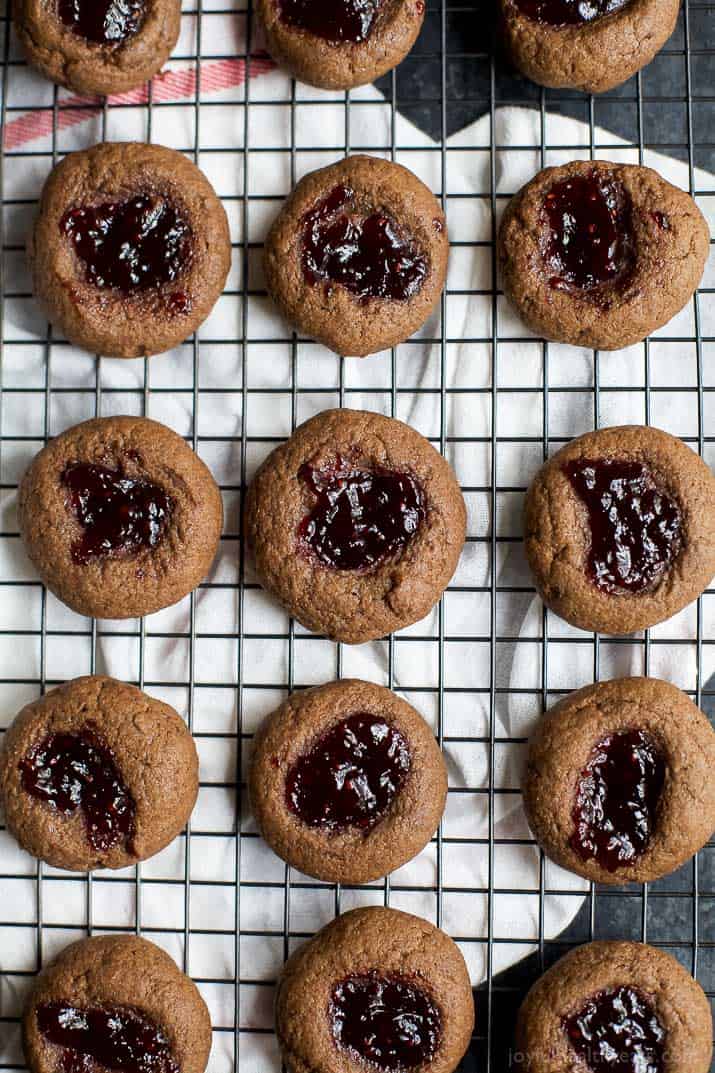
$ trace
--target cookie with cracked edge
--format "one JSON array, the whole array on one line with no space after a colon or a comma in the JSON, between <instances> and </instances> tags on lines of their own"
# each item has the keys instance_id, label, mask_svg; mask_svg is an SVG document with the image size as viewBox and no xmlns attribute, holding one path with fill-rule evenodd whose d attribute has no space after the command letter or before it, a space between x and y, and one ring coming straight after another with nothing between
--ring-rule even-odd
<instances>
[{"instance_id":1,"label":"cookie with cracked edge","mask_svg":"<svg viewBox=\"0 0 715 1073\"><path fill-rule=\"evenodd\" d=\"M602 93L626 81L655 57L674 32L680 5L679 0L601 0L597 3L583 4L562 0L558 3L535 0L500 0L501 30L507 52L518 71L538 84L553 88L574 88L589 93ZM583 22L575 15L581 8L593 13L605 9L605 13L596 15ZM550 9L548 20L538 17L545 9ZM558 9L562 9L563 21L559 21Z\"/></svg>"},{"instance_id":2,"label":"cookie with cracked edge","mask_svg":"<svg viewBox=\"0 0 715 1073\"><path fill-rule=\"evenodd\" d=\"M265 460L252 481L246 499L246 536L259 580L306 628L354 645L378 638L423 618L438 601L456 569L465 538L466 511L460 487L448 462L415 430L395 419L362 410L327 410L305 422Z\"/></svg>"},{"instance_id":3,"label":"cookie with cracked edge","mask_svg":"<svg viewBox=\"0 0 715 1073\"><path fill-rule=\"evenodd\" d=\"M0 755L0 791L8 828L25 850L54 867L83 872L98 868L123 868L154 856L178 836L189 818L198 794L198 760L194 742L183 720L173 708L130 685L105 676L87 676L70 681L25 706L7 730Z\"/></svg>"},{"instance_id":4,"label":"cookie with cracked edge","mask_svg":"<svg viewBox=\"0 0 715 1073\"><path fill-rule=\"evenodd\" d=\"M680 612L705 590L715 574L715 478L706 463L683 441L657 428L633 425L601 429L586 434L568 443L545 463L534 478L526 494L524 528L525 551L538 593L550 609L577 628L620 636L648 628ZM633 505L644 491L650 500L640 513L649 522L643 538L636 526L631 534L642 551L659 530L659 510L667 513L670 542L663 547L663 560L649 553L646 557L645 587L639 591L618 585L619 556L600 554L594 561L594 536L587 504L569 478L569 471L587 480L589 463L615 464L614 479L624 481L624 491L615 521L622 560L627 563L631 550L628 533L619 528L633 520ZM607 545L608 530L599 531L598 547ZM599 586L595 569L610 574L613 583L603 578ZM628 493L628 481L632 479L632 493Z\"/></svg>"},{"instance_id":5,"label":"cookie with cracked edge","mask_svg":"<svg viewBox=\"0 0 715 1073\"><path fill-rule=\"evenodd\" d=\"M132 358L160 354L184 342L207 318L222 292L230 266L231 248L226 212L206 176L184 154L157 144L106 142L67 155L56 165L45 182L28 248L34 291L48 318L73 343L101 356Z\"/></svg>"},{"instance_id":6,"label":"cookie with cracked edge","mask_svg":"<svg viewBox=\"0 0 715 1073\"><path fill-rule=\"evenodd\" d=\"M436 831L446 803L447 773L443 756L427 723L415 709L386 688L365 681L345 679L295 693L265 720L255 739L248 780L253 813L264 839L280 857L302 872L324 881L361 884L382 877L419 854Z\"/></svg>"},{"instance_id":7,"label":"cookie with cracked edge","mask_svg":"<svg viewBox=\"0 0 715 1073\"><path fill-rule=\"evenodd\" d=\"M709 227L695 202L686 192L670 184L650 168L599 161L576 161L541 170L507 204L499 227L497 249L504 292L530 330L546 339L603 350L619 349L637 343L672 319L689 301L700 282L709 251Z\"/></svg>"},{"instance_id":8,"label":"cookie with cracked edge","mask_svg":"<svg viewBox=\"0 0 715 1073\"><path fill-rule=\"evenodd\" d=\"M94 1025L88 1049L67 1049L57 1042L53 1024L65 1009L89 1012L90 1018L113 1016L112 1037L123 1061L134 1052L138 1069L147 1064L160 1073L204 1073L211 1048L211 1024L208 1009L194 982L179 969L170 955L150 941L130 934L85 938L65 948L54 961L39 974L25 1005L22 1024L24 1054L31 1073L57 1073L64 1053L73 1056L82 1065L88 1062L102 1067L101 1057L94 1062L92 1052L100 1052L105 1040ZM88 1033L82 1033L82 1018L74 1015L66 1019L63 1040L74 1030L86 1046ZM126 1033L122 1018L128 1021ZM148 1055L144 1048L153 1046Z\"/></svg>"},{"instance_id":9,"label":"cookie with cracked edge","mask_svg":"<svg viewBox=\"0 0 715 1073\"><path fill-rule=\"evenodd\" d=\"M264 270L267 290L284 316L300 333L313 338L340 355L363 357L393 347L415 333L432 313L441 296L446 278L449 247L445 214L433 193L409 170L392 162L358 154L306 175L288 197L271 228L264 245Z\"/></svg>"},{"instance_id":10,"label":"cookie with cracked edge","mask_svg":"<svg viewBox=\"0 0 715 1073\"><path fill-rule=\"evenodd\" d=\"M157 422L141 417L117 416L91 419L64 431L52 440L37 454L20 482L18 498L19 529L28 555L47 587L76 613L98 618L123 619L150 614L175 603L195 589L208 573L218 549L223 519L221 492L205 464L176 432Z\"/></svg>"},{"instance_id":11,"label":"cookie with cracked edge","mask_svg":"<svg viewBox=\"0 0 715 1073\"><path fill-rule=\"evenodd\" d=\"M13 0L12 11L14 27L27 61L51 81L82 94L111 94L130 90L143 84L159 71L169 57L178 39L181 14L180 0L60 0L52 4L44 0Z\"/></svg>"},{"instance_id":12,"label":"cookie with cracked edge","mask_svg":"<svg viewBox=\"0 0 715 1073\"><path fill-rule=\"evenodd\" d=\"M530 743L523 785L524 805L532 832L548 857L565 868L595 882L610 884L652 881L669 874L687 862L709 839L715 827L715 785L710 775L715 766L715 734L708 720L684 692L666 682L651 678L635 677L599 682L576 691L558 702L541 720ZM624 802L624 787L632 788ZM593 826L601 828L594 838Z\"/></svg>"},{"instance_id":13,"label":"cookie with cracked edge","mask_svg":"<svg viewBox=\"0 0 715 1073\"><path fill-rule=\"evenodd\" d=\"M320 1069L324 1073L356 1073L368 1064L380 1068L418 1068L425 1073L452 1073L468 1048L474 1024L474 1005L468 972L461 951L448 935L423 919L391 908L374 907L351 910L334 920L290 957L279 980L276 1001L276 1031L284 1062L291 1073ZM369 1009L369 989L380 989L389 1015L392 1002L402 1003L405 1020L414 1029L400 1038L412 1036L416 1054L389 1056L394 1060L367 1060L354 1046L358 1027L352 1023L351 997L358 1006L368 990L363 1022L366 1036L374 1033L374 1050L395 1040L395 1032L384 1031L379 1001ZM422 1049L423 1061L415 1060Z\"/></svg>"},{"instance_id":14,"label":"cookie with cracked edge","mask_svg":"<svg viewBox=\"0 0 715 1073\"><path fill-rule=\"evenodd\" d=\"M369 4L355 0L335 0L334 4L318 5L299 0L257 0L257 14L264 28L270 53L300 81L325 89L347 89L369 83L396 67L410 51L422 27L426 6L424 0L373 0Z\"/></svg>"},{"instance_id":15,"label":"cookie with cracked edge","mask_svg":"<svg viewBox=\"0 0 715 1073\"><path fill-rule=\"evenodd\" d=\"M532 1073L557 1073L589 1067L583 1056L585 1050L599 1046L599 1029L608 1048L608 1022L603 1001L624 987L635 993L644 1014L643 1024L631 1031L621 1023L621 1033L610 1040L610 1044L629 1049L643 1037L654 1042L656 1066L648 1064L647 1068L667 1069L667 1073L708 1073L712 1051L712 1019L709 1002L700 986L675 959L664 951L641 943L622 941L598 941L576 948L557 961L531 988L519 1012L516 1030L516 1051L520 1061ZM572 1020L584 1011L594 1031L582 1050L575 1050L567 1030L570 1025L576 1041L582 1040ZM626 1049L624 1069L646 1068L629 1062L637 1059ZM603 1024L599 1026L598 1007L591 1004L600 1005ZM665 1062L656 1052L661 1044Z\"/></svg>"}]
</instances>

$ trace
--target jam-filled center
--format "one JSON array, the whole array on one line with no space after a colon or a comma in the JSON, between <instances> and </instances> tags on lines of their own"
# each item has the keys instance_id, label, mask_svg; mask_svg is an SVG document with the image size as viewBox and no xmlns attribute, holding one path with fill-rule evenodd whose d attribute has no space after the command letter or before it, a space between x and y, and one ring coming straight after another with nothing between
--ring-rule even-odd
<instances>
[{"instance_id":1,"label":"jam-filled center","mask_svg":"<svg viewBox=\"0 0 715 1073\"><path fill-rule=\"evenodd\" d=\"M131 1008L116 1006L78 1007L66 1002L57 1001L40 1005L37 1010L37 1023L39 1031L46 1040L62 1049L61 1066L63 1073L88 1073L96 1065L126 1073L178 1073L179 1067L173 1056L168 1038L160 1028L142 1012Z\"/></svg>"},{"instance_id":2,"label":"jam-filled center","mask_svg":"<svg viewBox=\"0 0 715 1073\"><path fill-rule=\"evenodd\" d=\"M83 530L82 535L72 544L72 557L75 563L85 566L91 559L136 555L143 549L153 549L161 542L172 513L173 501L163 488L144 478L128 476L122 468L114 469L98 464L77 462L66 466L61 479L68 493L68 504Z\"/></svg>"},{"instance_id":3,"label":"jam-filled center","mask_svg":"<svg viewBox=\"0 0 715 1073\"><path fill-rule=\"evenodd\" d=\"M33 748L19 763L22 788L32 796L46 803L68 817L81 809L90 845L97 851L105 851L119 843L127 844L134 834L135 803L122 777L112 751L101 739L92 725L87 723L79 732L50 734Z\"/></svg>"},{"instance_id":4,"label":"jam-filled center","mask_svg":"<svg viewBox=\"0 0 715 1073\"><path fill-rule=\"evenodd\" d=\"M666 1032L647 997L635 989L626 986L602 992L592 998L577 1012L562 1020L562 1027L574 1051L594 1073L663 1073L665 1066Z\"/></svg>"},{"instance_id":5,"label":"jam-filled center","mask_svg":"<svg viewBox=\"0 0 715 1073\"><path fill-rule=\"evenodd\" d=\"M417 293L422 286L428 270L427 259L417 244L388 213L361 210L355 192L346 185L336 187L303 218L301 235L303 274L309 284L323 283L340 285L363 301L373 298L407 300Z\"/></svg>"},{"instance_id":6,"label":"jam-filled center","mask_svg":"<svg viewBox=\"0 0 715 1073\"><path fill-rule=\"evenodd\" d=\"M596 169L585 175L577 175L554 184L544 198L542 214L542 254L551 288L578 293L625 283L632 271L635 260L630 198L622 183L612 175Z\"/></svg>"},{"instance_id":7,"label":"jam-filled center","mask_svg":"<svg viewBox=\"0 0 715 1073\"><path fill-rule=\"evenodd\" d=\"M286 24L334 43L359 43L368 39L374 27L384 0L279 0L278 6L280 17Z\"/></svg>"},{"instance_id":8,"label":"jam-filled center","mask_svg":"<svg viewBox=\"0 0 715 1073\"><path fill-rule=\"evenodd\" d=\"M611 735L597 743L586 767L579 777L572 817L574 825L571 841L572 848L585 860L594 860L609 872L633 864L645 851L652 836L657 820L657 812L665 778L665 765L663 755L653 740L641 730L632 729Z\"/></svg>"},{"instance_id":9,"label":"jam-filled center","mask_svg":"<svg viewBox=\"0 0 715 1073\"><path fill-rule=\"evenodd\" d=\"M140 27L144 17L145 9L144 0L58 0L58 13L61 20L73 33L84 38L93 43L107 45L119 44L136 33Z\"/></svg>"},{"instance_id":10,"label":"jam-filled center","mask_svg":"<svg viewBox=\"0 0 715 1073\"><path fill-rule=\"evenodd\" d=\"M172 283L188 265L191 257L191 230L172 200L162 196L140 195L125 201L71 208L60 221L60 230L70 241L84 266L86 281L99 288L115 289L126 295Z\"/></svg>"},{"instance_id":11,"label":"jam-filled center","mask_svg":"<svg viewBox=\"0 0 715 1073\"><path fill-rule=\"evenodd\" d=\"M288 772L286 783L287 807L305 823L311 826L339 830L354 826L368 831L381 819L402 787L410 768L410 754L407 742L397 729L378 716L356 712L342 721L322 736L313 747L296 761Z\"/></svg>"},{"instance_id":12,"label":"jam-filled center","mask_svg":"<svg viewBox=\"0 0 715 1073\"><path fill-rule=\"evenodd\" d=\"M332 467L317 469L306 462L298 473L315 497L315 502L299 527L300 540L324 565L341 570L355 570L368 569L403 551L418 531L426 515L423 489L411 474L379 467L365 469L339 457Z\"/></svg>"},{"instance_id":13,"label":"jam-filled center","mask_svg":"<svg viewBox=\"0 0 715 1073\"><path fill-rule=\"evenodd\" d=\"M351 976L336 984L332 993L329 1012L334 1038L338 1046L383 1069L392 1070L412 1069L429 1061L434 1057L440 1042L441 1030L441 1013L427 994L407 978L400 976L382 976L375 972Z\"/></svg>"},{"instance_id":14,"label":"jam-filled center","mask_svg":"<svg viewBox=\"0 0 715 1073\"><path fill-rule=\"evenodd\" d=\"M628 4L631 0L515 0L518 9L529 18L540 23L555 26L577 25L591 22L620 10Z\"/></svg>"},{"instance_id":15,"label":"jam-filled center","mask_svg":"<svg viewBox=\"0 0 715 1073\"><path fill-rule=\"evenodd\" d=\"M635 461L600 459L577 459L566 464L564 468L569 481L587 510L591 540L587 558L588 573L598 588L607 593L629 592L636 593L655 587L677 556L682 546L682 515L678 503L659 488L650 470L642 463Z\"/></svg>"}]
</instances>

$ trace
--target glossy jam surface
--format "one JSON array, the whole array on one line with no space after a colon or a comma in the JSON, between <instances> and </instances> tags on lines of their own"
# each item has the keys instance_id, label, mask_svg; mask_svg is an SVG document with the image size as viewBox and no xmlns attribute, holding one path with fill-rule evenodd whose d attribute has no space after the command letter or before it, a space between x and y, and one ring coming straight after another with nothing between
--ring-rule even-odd
<instances>
[{"instance_id":1,"label":"glossy jam surface","mask_svg":"<svg viewBox=\"0 0 715 1073\"><path fill-rule=\"evenodd\" d=\"M189 264L191 253L191 234L189 226L168 198L142 195L126 201L74 208L65 213L60 223L60 230L71 241L78 256L83 263L87 282L103 289L113 288L126 295L172 283Z\"/></svg>"},{"instance_id":2,"label":"glossy jam surface","mask_svg":"<svg viewBox=\"0 0 715 1073\"><path fill-rule=\"evenodd\" d=\"M631 0L515 0L518 9L529 18L540 23L555 26L577 25L591 22L624 8Z\"/></svg>"},{"instance_id":3,"label":"glossy jam surface","mask_svg":"<svg viewBox=\"0 0 715 1073\"><path fill-rule=\"evenodd\" d=\"M76 733L51 734L29 752L20 763L21 781L24 790L32 796L47 803L68 817L81 809L90 845L96 850L105 851L119 843L127 844L134 834L135 803L123 780L112 752L100 738L90 723Z\"/></svg>"},{"instance_id":4,"label":"glossy jam surface","mask_svg":"<svg viewBox=\"0 0 715 1073\"><path fill-rule=\"evenodd\" d=\"M603 592L616 593L625 591L639 593L654 587L676 558L682 546L682 516L679 505L658 487L650 470L640 462L605 459L596 460L578 459L566 464L565 472L573 488L586 507L591 536L587 567L592 580Z\"/></svg>"},{"instance_id":5,"label":"glossy jam surface","mask_svg":"<svg viewBox=\"0 0 715 1073\"><path fill-rule=\"evenodd\" d=\"M129 476L121 469L114 469L97 464L77 462L66 466L61 479L68 493L67 503L84 531L72 546L72 556L75 563L83 565L94 559L119 556L130 557L145 549L154 549L162 539L172 512L173 502L163 488L143 478Z\"/></svg>"},{"instance_id":6,"label":"glossy jam surface","mask_svg":"<svg viewBox=\"0 0 715 1073\"><path fill-rule=\"evenodd\" d=\"M574 1051L594 1073L664 1073L665 1067L666 1033L647 997L628 986L601 992L589 1000L580 1011L562 1020L562 1027Z\"/></svg>"},{"instance_id":7,"label":"glossy jam surface","mask_svg":"<svg viewBox=\"0 0 715 1073\"><path fill-rule=\"evenodd\" d=\"M354 191L346 186L337 186L302 219L302 263L305 280L314 285L321 283L340 285L364 302L376 298L404 301L412 297L420 290L427 273L427 260L413 239L404 233L396 221L386 213L376 212L366 214L360 210Z\"/></svg>"},{"instance_id":8,"label":"glossy jam surface","mask_svg":"<svg viewBox=\"0 0 715 1073\"><path fill-rule=\"evenodd\" d=\"M287 24L333 43L358 43L366 40L371 34L380 10L383 5L383 0L279 0L278 6L281 19Z\"/></svg>"},{"instance_id":9,"label":"glossy jam surface","mask_svg":"<svg viewBox=\"0 0 715 1073\"><path fill-rule=\"evenodd\" d=\"M61 20L72 32L93 43L108 45L118 44L135 34L142 23L145 9L144 0L58 0L58 13Z\"/></svg>"},{"instance_id":10,"label":"glossy jam surface","mask_svg":"<svg viewBox=\"0 0 715 1073\"><path fill-rule=\"evenodd\" d=\"M331 468L319 470L308 464L302 465L299 474L315 497L314 505L299 527L299 540L323 565L342 570L366 570L403 551L421 526L426 514L423 489L411 474L382 468L364 469L339 457Z\"/></svg>"},{"instance_id":11,"label":"glossy jam surface","mask_svg":"<svg viewBox=\"0 0 715 1073\"><path fill-rule=\"evenodd\" d=\"M37 1008L37 1022L40 1033L51 1043L62 1049L61 1068L64 1073L88 1073L98 1066L110 1070L120 1070L126 1073L178 1073L179 1067L172 1054L169 1041L159 1027L140 1011L119 1006L79 1008L63 1002L51 1002Z\"/></svg>"},{"instance_id":12,"label":"glossy jam surface","mask_svg":"<svg viewBox=\"0 0 715 1073\"><path fill-rule=\"evenodd\" d=\"M410 754L407 742L399 731L379 717L365 713L355 713L342 721L320 738L312 748L298 759L289 771L286 782L286 798L289 810L310 826L338 830L353 827L369 830L381 819L402 787L410 768Z\"/></svg>"},{"instance_id":13,"label":"glossy jam surface","mask_svg":"<svg viewBox=\"0 0 715 1073\"><path fill-rule=\"evenodd\" d=\"M588 174L576 176L556 183L545 196L542 215L543 231L541 251L551 288L579 293L595 291L625 283L632 271L635 260L630 200L622 183L610 174L594 170Z\"/></svg>"},{"instance_id":14,"label":"glossy jam surface","mask_svg":"<svg viewBox=\"0 0 715 1073\"><path fill-rule=\"evenodd\" d=\"M596 745L588 764L581 774L577 785L573 816L574 829L571 838L572 849L584 860L593 860L610 872L634 863L646 849L656 825L658 806L665 779L664 758L656 745L642 730L632 729L606 737Z\"/></svg>"},{"instance_id":15,"label":"glossy jam surface","mask_svg":"<svg viewBox=\"0 0 715 1073\"><path fill-rule=\"evenodd\" d=\"M430 1061L436 1053L441 1037L441 1014L428 995L406 977L396 976L384 977L374 973L350 976L334 986L329 1011L333 1034L338 1047L348 1050L360 1058L382 1069L393 1070L410 1069Z\"/></svg>"}]
</instances>

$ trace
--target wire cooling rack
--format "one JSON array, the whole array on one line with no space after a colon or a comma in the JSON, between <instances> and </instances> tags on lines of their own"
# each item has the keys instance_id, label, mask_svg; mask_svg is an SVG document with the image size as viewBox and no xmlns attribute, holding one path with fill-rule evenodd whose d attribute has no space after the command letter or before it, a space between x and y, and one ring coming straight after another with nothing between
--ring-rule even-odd
<instances>
[{"instance_id":1,"label":"wire cooling rack","mask_svg":"<svg viewBox=\"0 0 715 1073\"><path fill-rule=\"evenodd\" d=\"M463 1069L499 1073L525 1065L510 1049L514 1013L529 984L570 945L598 937L643 939L668 949L715 995L715 858L711 844L677 874L651 886L581 890L537 855L524 828L499 838L498 816L517 795L518 778L499 775L501 750L524 750L517 720L497 718L512 705L532 716L571 688L619 673L659 673L676 681L708 711L715 711L715 605L712 590L678 618L637 638L605 639L571 630L540 608L521 561L518 514L525 484L543 457L577 432L623 420L652 422L677 433L712 463L714 438L715 326L709 277L683 317L626 357L571 350L530 340L509 316L495 282L494 223L510 192L499 180L504 154L528 153L536 168L555 159L628 150L629 159L648 163L654 151L681 162L683 181L706 211L715 203L713 123L714 5L691 0L683 9L675 35L653 64L626 85L599 99L542 90L515 77L492 45L492 5L430 2L423 33L410 58L378 84L382 94L315 94L286 79L279 85L254 78L272 66L257 41L251 10L200 0L184 11L182 36L171 70L141 93L93 103L41 83L23 67L4 17L2 88L2 397L0 411L0 725L6 726L22 703L77 673L108 672L136 683L184 711L201 755L201 796L188 830L166 853L130 872L71 877L30 860L0 831L0 1069L22 1069L18 1015L35 971L71 939L98 932L134 929L164 945L196 980L211 1009L214 1031L211 1072L278 1070L279 1062L270 1030L274 976L291 948L334 913L365 900L411 908L450 929L471 963L478 950L485 980L476 989L477 1029ZM486 822L474 830L445 822L427 852L428 869L354 891L312 883L264 854L242 798L245 755L256 721L295 687L361 671L351 650L312 637L269 607L243 559L240 496L258 460L308 414L336 404L372 408L401 417L418 403L416 423L455 464L470 508L468 551L482 572L458 572L435 616L377 646L386 684L398 687L426 714L450 760L475 747L487 758L484 778L451 780L450 800L482 802ZM170 356L126 364L81 355L44 325L32 302L22 248L41 182L64 151L120 136L159 141L190 153L219 189L231 221L235 261L218 319ZM15 506L18 477L45 439L84 416L141 411L176 427L215 470L225 496L227 520L218 566L207 583L178 609L137 623L95 623L72 616L39 586L19 547ZM449 282L440 310L421 337L366 363L333 360L279 324L257 330L256 310L266 308L258 264L265 223L300 173L354 150L357 119L363 132L359 147L411 163L399 117L415 122L450 220L453 262L478 255L481 271ZM501 110L525 103L535 110L538 144L499 141ZM466 191L452 182L453 158L486 161L486 186ZM341 136L314 146L303 135L306 110L322 109ZM450 310L474 299L486 310L478 330L452 331ZM532 905L537 928L528 941L508 927L514 898ZM554 113L585 122L586 141L550 140ZM531 879L502 868L502 850L533 852ZM553 897L570 904L567 930L552 940L547 923ZM455 856L468 876L473 860L483 863L482 879L450 884ZM368 109L387 117L387 137L371 142ZM281 111L289 137L271 142L268 116ZM431 375L416 382L411 363L427 353ZM286 189L256 186L274 171L286 175ZM466 435L453 414L466 407L474 420ZM470 355L467 374L455 374L455 351ZM454 665L478 667L465 686ZM486 227L464 224L482 213Z\"/></svg>"}]
</instances>

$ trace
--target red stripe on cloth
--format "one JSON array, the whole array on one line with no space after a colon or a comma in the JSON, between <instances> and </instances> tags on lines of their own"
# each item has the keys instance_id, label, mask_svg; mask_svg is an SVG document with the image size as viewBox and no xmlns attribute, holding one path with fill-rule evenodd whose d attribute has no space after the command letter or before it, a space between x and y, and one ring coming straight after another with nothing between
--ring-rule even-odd
<instances>
[{"instance_id":1,"label":"red stripe on cloth","mask_svg":"<svg viewBox=\"0 0 715 1073\"><path fill-rule=\"evenodd\" d=\"M15 149L26 143L52 134L54 115L54 108L40 108L25 113L5 124L3 145L6 152ZM168 69L152 79L152 100L159 102L179 101L195 97L197 89L197 67ZM245 59L237 58L211 62L202 62L200 70L200 83L201 95L239 86L247 79L247 65ZM58 102L57 115L57 129L63 130L85 122L102 113L102 99L74 96L65 98ZM147 104L149 99L148 87L144 85L135 89L108 97L108 104ZM267 73L275 68L275 64L265 53L251 56L248 72L249 79Z\"/></svg>"}]
</instances>

